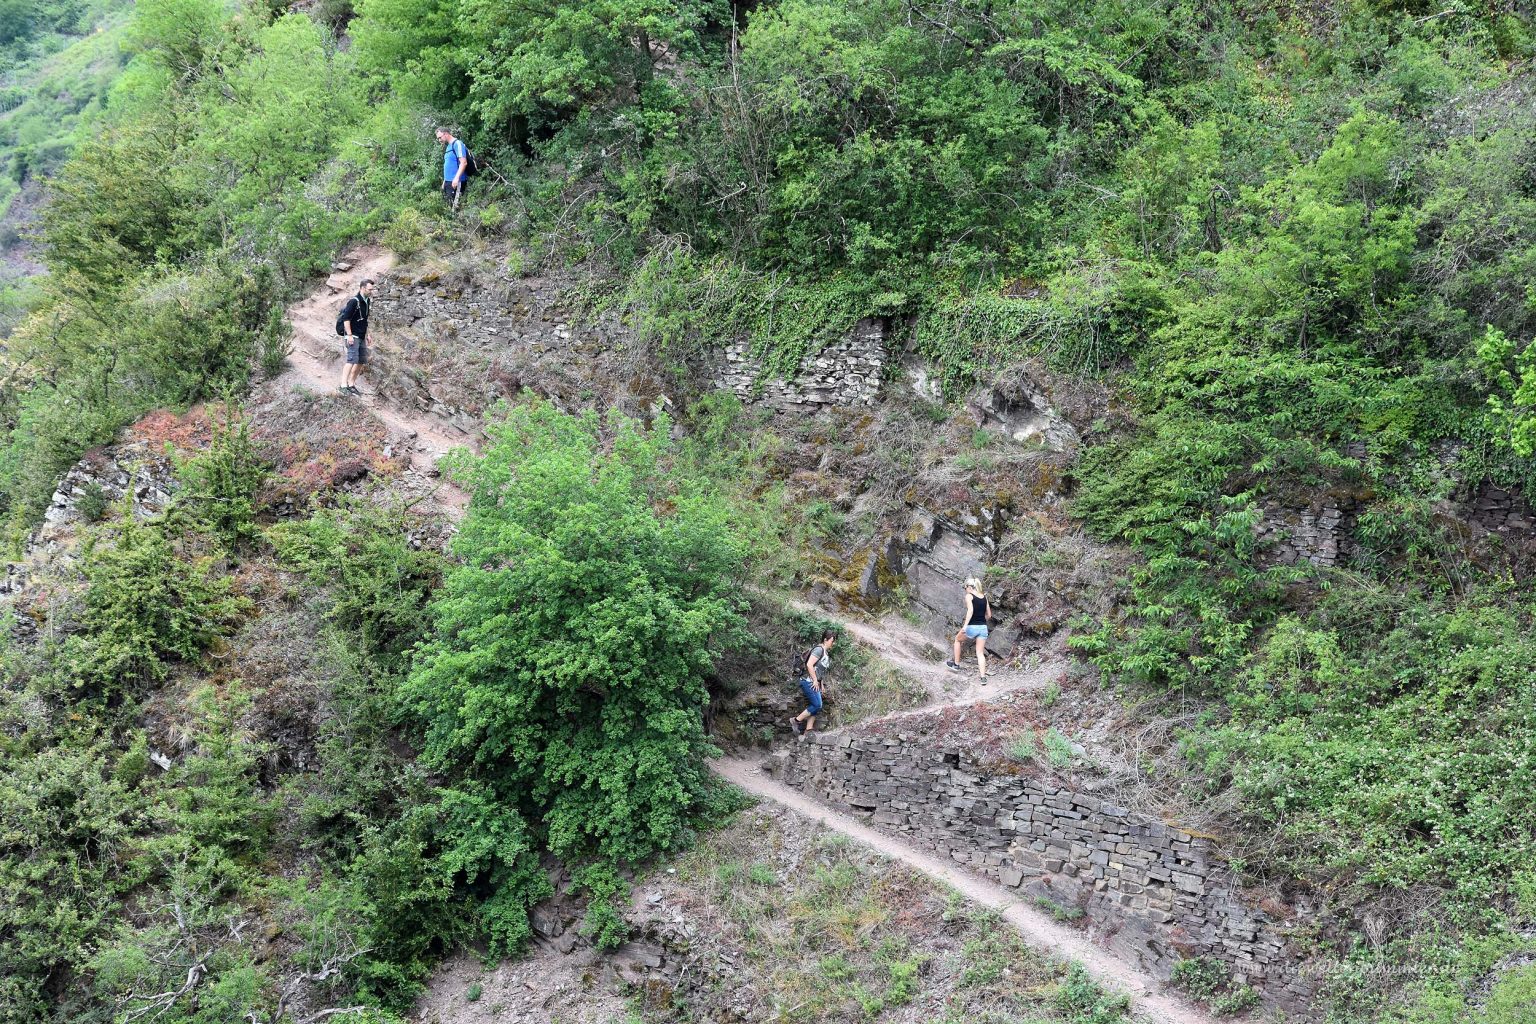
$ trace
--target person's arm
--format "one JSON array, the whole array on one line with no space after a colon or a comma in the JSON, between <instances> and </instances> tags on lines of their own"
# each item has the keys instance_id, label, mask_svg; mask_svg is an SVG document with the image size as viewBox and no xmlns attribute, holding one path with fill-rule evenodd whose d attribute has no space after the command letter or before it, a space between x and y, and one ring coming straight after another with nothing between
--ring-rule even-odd
<instances>
[{"instance_id":1,"label":"person's arm","mask_svg":"<svg viewBox=\"0 0 1536 1024\"><path fill-rule=\"evenodd\" d=\"M817 672L818 659L816 653L817 648L813 648L811 652L809 652L806 663L806 668L807 676L811 681L816 689L820 690L820 682Z\"/></svg>"},{"instance_id":2,"label":"person's arm","mask_svg":"<svg viewBox=\"0 0 1536 1024\"><path fill-rule=\"evenodd\" d=\"M973 607L974 597L969 591L965 591L965 601L960 624L962 629L970 623Z\"/></svg>"},{"instance_id":3,"label":"person's arm","mask_svg":"<svg viewBox=\"0 0 1536 1024\"><path fill-rule=\"evenodd\" d=\"M358 311L356 308L356 299L354 298L349 300L343 312L342 320L344 331L344 336L349 340L353 338L353 323Z\"/></svg>"},{"instance_id":4,"label":"person's arm","mask_svg":"<svg viewBox=\"0 0 1536 1024\"><path fill-rule=\"evenodd\" d=\"M460 188L467 169L467 149L459 139L452 144L456 147L457 168L453 184L456 189Z\"/></svg>"}]
</instances>

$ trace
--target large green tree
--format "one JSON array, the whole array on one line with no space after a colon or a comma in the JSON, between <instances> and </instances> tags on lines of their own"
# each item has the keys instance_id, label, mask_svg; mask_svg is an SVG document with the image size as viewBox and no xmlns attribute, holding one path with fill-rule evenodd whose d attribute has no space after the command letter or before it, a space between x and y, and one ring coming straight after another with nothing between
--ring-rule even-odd
<instances>
[{"instance_id":1,"label":"large green tree","mask_svg":"<svg viewBox=\"0 0 1536 1024\"><path fill-rule=\"evenodd\" d=\"M424 728L423 760L459 781L462 810L495 810L496 827L481 834L520 837L521 817L550 851L568 861L607 866L632 862L679 845L706 790L705 685L718 652L746 636L735 588L746 550L725 501L699 486L692 474L671 472L676 457L665 420L649 428L621 418L568 415L542 403L513 409L492 428L487 454L465 466L475 494L454 547L464 564L450 574L432 609L436 634L422 649L399 700ZM517 938L516 899L503 883L487 905L493 915L487 923L505 938ZM504 862L486 870L519 886L527 874ZM521 839L506 848L521 858Z\"/></svg>"}]
</instances>

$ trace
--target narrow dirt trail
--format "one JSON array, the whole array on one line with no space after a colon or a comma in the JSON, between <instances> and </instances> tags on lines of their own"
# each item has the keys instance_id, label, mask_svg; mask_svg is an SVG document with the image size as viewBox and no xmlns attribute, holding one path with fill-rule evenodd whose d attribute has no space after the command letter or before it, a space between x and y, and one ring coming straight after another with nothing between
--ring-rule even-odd
<instances>
[{"instance_id":1,"label":"narrow dirt trail","mask_svg":"<svg viewBox=\"0 0 1536 1024\"><path fill-rule=\"evenodd\" d=\"M756 764L742 759L723 758L713 764L717 774L746 791L810 819L957 890L968 899L998 912L1027 941L1063 959L1078 961L1099 983L1132 996L1135 1016L1156 1024L1214 1024L1214 1017L1166 992L1154 978L1109 952L1096 947L1083 936L1067 928L1019 898L1016 893L970 873L949 862L871 828L846 815L822 806L799 792L772 779Z\"/></svg>"},{"instance_id":2,"label":"narrow dirt trail","mask_svg":"<svg viewBox=\"0 0 1536 1024\"><path fill-rule=\"evenodd\" d=\"M295 344L286 369L271 385L277 388L303 389L322 394L337 392L344 363L342 340L335 335L335 320L341 306L364 278L376 279L394 265L394 255L378 246L365 246L348 253L341 262L351 264L350 269L334 273L323 285L288 309L288 318L293 327ZM454 447L473 446L473 440L426 413L402 409L383 400L369 384L367 370L360 381L365 397L349 399L361 402L410 455L412 469L427 476L436 474L438 461ZM440 480L436 499L445 509L458 512L468 505L468 496L450 481Z\"/></svg>"},{"instance_id":3,"label":"narrow dirt trail","mask_svg":"<svg viewBox=\"0 0 1536 1024\"><path fill-rule=\"evenodd\" d=\"M962 672L948 670L942 661L953 654L898 616L889 614L872 623L798 600L780 596L780 600L797 609L834 622L863 647L922 686L928 698L918 706L859 721L831 732L949 709L989 702L1016 691L1042 691L1068 668L1067 661L1053 658L1031 669L1005 667L1003 658L989 655L990 673L986 680L979 679L969 661ZM967 659L971 657L969 642L965 649Z\"/></svg>"}]
</instances>

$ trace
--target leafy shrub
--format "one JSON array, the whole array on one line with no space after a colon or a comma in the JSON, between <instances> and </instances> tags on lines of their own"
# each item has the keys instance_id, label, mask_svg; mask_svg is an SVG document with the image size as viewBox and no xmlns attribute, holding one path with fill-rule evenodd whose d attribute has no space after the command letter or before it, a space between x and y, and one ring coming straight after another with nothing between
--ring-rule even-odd
<instances>
[{"instance_id":1,"label":"leafy shrub","mask_svg":"<svg viewBox=\"0 0 1536 1024\"><path fill-rule=\"evenodd\" d=\"M1519 825L1534 811L1525 794L1536 788L1536 764L1517 739L1536 727L1536 700L1522 681L1536 666L1527 612L1505 608L1497 592L1474 592L1449 606L1417 594L1341 588L1324 601L1313 624L1289 616L1278 623L1230 693L1231 722L1187 737L1186 748L1215 779L1231 780L1259 820L1284 824L1275 836L1282 841L1262 856L1265 870L1327 872L1337 885L1441 886L1449 898L1449 918L1471 924L1496 914L1494 895L1536 854Z\"/></svg>"},{"instance_id":2,"label":"leafy shrub","mask_svg":"<svg viewBox=\"0 0 1536 1024\"><path fill-rule=\"evenodd\" d=\"M745 635L733 588L745 550L725 504L691 479L668 472L673 450L664 418L649 429L619 418L605 427L595 416L573 417L540 403L511 409L491 427L486 454L460 467L475 493L453 549L469 561L450 572L431 609L434 629L399 692L400 708L421 725L423 762L475 782L477 798L496 808L502 845L490 844L467 878L489 887L483 910L500 945L514 944L526 932L515 916L529 898L522 861L538 843L566 861L620 866L681 845L708 788L702 714L708 699L704 686L717 650Z\"/></svg>"},{"instance_id":3,"label":"leafy shrub","mask_svg":"<svg viewBox=\"0 0 1536 1024\"><path fill-rule=\"evenodd\" d=\"M1108 994L1092 979L1081 965L1074 962L1068 966L1065 977L1058 982L1052 1000L1056 1008L1063 1013L1075 1024L1121 1024L1129 1017L1130 1003L1127 996Z\"/></svg>"}]
</instances>

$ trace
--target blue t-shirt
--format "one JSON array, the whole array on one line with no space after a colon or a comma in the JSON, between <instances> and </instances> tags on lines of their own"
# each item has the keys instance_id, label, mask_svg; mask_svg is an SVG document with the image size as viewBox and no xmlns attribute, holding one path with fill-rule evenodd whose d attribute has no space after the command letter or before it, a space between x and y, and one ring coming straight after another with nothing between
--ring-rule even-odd
<instances>
[{"instance_id":1,"label":"blue t-shirt","mask_svg":"<svg viewBox=\"0 0 1536 1024\"><path fill-rule=\"evenodd\" d=\"M454 139L445 148L443 172L443 181L452 183L455 179L461 164L467 158L467 152L462 140Z\"/></svg>"}]
</instances>

